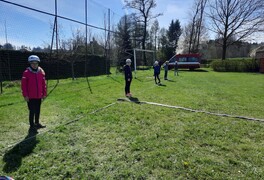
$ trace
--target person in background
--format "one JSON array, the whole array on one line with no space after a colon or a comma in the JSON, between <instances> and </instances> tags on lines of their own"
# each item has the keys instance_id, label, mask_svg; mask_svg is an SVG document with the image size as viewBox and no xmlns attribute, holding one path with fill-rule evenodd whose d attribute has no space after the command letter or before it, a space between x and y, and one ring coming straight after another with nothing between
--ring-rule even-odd
<instances>
[{"instance_id":1,"label":"person in background","mask_svg":"<svg viewBox=\"0 0 264 180\"><path fill-rule=\"evenodd\" d=\"M176 59L174 69L174 76L178 76L178 61Z\"/></svg>"},{"instance_id":2,"label":"person in background","mask_svg":"<svg viewBox=\"0 0 264 180\"><path fill-rule=\"evenodd\" d=\"M164 65L163 63L164 73L164 80L168 80L167 75L168 75L168 71L169 67L168 68L169 64L169 61L165 61Z\"/></svg>"},{"instance_id":3,"label":"person in background","mask_svg":"<svg viewBox=\"0 0 264 180\"><path fill-rule=\"evenodd\" d=\"M126 59L126 64L123 69L124 69L125 81L125 95L126 97L130 97L133 95L130 92L130 87L132 80L133 77L132 76L131 65L131 59Z\"/></svg>"},{"instance_id":4,"label":"person in background","mask_svg":"<svg viewBox=\"0 0 264 180\"><path fill-rule=\"evenodd\" d=\"M161 83L160 80L159 76L160 72L160 66L158 61L155 61L153 66L154 70L155 83L157 84L159 84ZM158 79L158 83L157 83L157 79Z\"/></svg>"},{"instance_id":5,"label":"person in background","mask_svg":"<svg viewBox=\"0 0 264 180\"><path fill-rule=\"evenodd\" d=\"M40 59L37 55L32 55L28 57L29 66L23 73L22 79L21 82L21 88L24 99L27 103L29 111L29 119L30 129L33 130L46 127L41 124L40 124L39 120L40 114L41 102L46 98L47 94L47 90L45 78L45 74L44 70L40 67L39 68Z\"/></svg>"}]
</instances>

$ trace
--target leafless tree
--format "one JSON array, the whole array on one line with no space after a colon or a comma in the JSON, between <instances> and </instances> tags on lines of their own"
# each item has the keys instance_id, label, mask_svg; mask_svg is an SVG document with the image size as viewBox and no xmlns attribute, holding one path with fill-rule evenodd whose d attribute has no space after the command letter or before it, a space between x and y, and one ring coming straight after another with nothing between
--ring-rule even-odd
<instances>
[{"instance_id":1,"label":"leafless tree","mask_svg":"<svg viewBox=\"0 0 264 180\"><path fill-rule=\"evenodd\" d=\"M201 35L205 35L201 33L203 32L201 31L205 31L203 24L205 8L208 1L209 0L195 0L193 8L194 10L191 15L191 21L186 27L185 29L186 33L185 31L186 38L185 36L185 41L188 45L188 53L196 53L199 51L199 47L201 39Z\"/></svg>"},{"instance_id":2,"label":"leafless tree","mask_svg":"<svg viewBox=\"0 0 264 180\"><path fill-rule=\"evenodd\" d=\"M155 20L151 27L150 32L151 38L150 36L152 43L154 40L154 46L155 56L155 60L156 58L157 43L157 36L159 29L160 29L158 20Z\"/></svg>"},{"instance_id":3,"label":"leafless tree","mask_svg":"<svg viewBox=\"0 0 264 180\"><path fill-rule=\"evenodd\" d=\"M158 16L162 15L161 13L153 15L151 11L151 10L157 6L156 1L154 0L124 0L125 4L125 7L133 9L134 9L139 12L135 14L136 21L143 24L143 28L142 45L142 49L145 49L145 45L147 34L147 28L149 21L158 17ZM146 61L146 58L144 54L144 61Z\"/></svg>"},{"instance_id":4,"label":"leafless tree","mask_svg":"<svg viewBox=\"0 0 264 180\"><path fill-rule=\"evenodd\" d=\"M248 37L254 33L259 31L264 22L264 0L211 0L209 8L210 10L208 15L210 20L211 24L210 30L216 33L220 37L218 37L222 47L222 60L226 59L227 48L231 45Z\"/></svg>"}]
</instances>

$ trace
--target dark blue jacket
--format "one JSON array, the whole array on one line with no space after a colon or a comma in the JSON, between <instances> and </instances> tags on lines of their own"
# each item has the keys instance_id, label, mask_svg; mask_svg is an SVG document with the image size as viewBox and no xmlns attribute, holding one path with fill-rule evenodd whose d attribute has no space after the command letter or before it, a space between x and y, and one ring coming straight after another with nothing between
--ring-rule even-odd
<instances>
[{"instance_id":1,"label":"dark blue jacket","mask_svg":"<svg viewBox=\"0 0 264 180\"><path fill-rule=\"evenodd\" d=\"M127 65L125 65L124 68L125 80L131 79L130 80L132 79L132 74L131 67Z\"/></svg>"},{"instance_id":2,"label":"dark blue jacket","mask_svg":"<svg viewBox=\"0 0 264 180\"><path fill-rule=\"evenodd\" d=\"M156 75L160 74L160 66L158 65L154 66L153 65L154 71L154 76L156 73Z\"/></svg>"}]
</instances>

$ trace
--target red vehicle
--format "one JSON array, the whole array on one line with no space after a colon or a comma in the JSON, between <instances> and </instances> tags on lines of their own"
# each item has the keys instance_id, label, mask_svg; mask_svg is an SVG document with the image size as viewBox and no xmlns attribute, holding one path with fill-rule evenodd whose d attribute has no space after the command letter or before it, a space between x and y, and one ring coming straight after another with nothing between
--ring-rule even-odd
<instances>
[{"instance_id":1,"label":"red vehicle","mask_svg":"<svg viewBox=\"0 0 264 180\"><path fill-rule=\"evenodd\" d=\"M178 68L186 68L192 70L197 69L195 68L200 68L201 56L200 54L175 54L171 59L170 57L169 64L169 69L170 69L174 68L176 60L178 63Z\"/></svg>"}]
</instances>

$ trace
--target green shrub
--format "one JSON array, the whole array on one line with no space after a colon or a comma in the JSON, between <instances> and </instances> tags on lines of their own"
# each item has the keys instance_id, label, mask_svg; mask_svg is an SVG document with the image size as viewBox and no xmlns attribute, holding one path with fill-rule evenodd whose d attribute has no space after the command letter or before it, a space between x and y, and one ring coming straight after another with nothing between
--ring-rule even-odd
<instances>
[{"instance_id":1,"label":"green shrub","mask_svg":"<svg viewBox=\"0 0 264 180\"><path fill-rule=\"evenodd\" d=\"M225 72L255 72L259 71L259 62L254 59L229 59L227 60L216 60L212 61L211 66L212 67L214 71Z\"/></svg>"}]
</instances>

